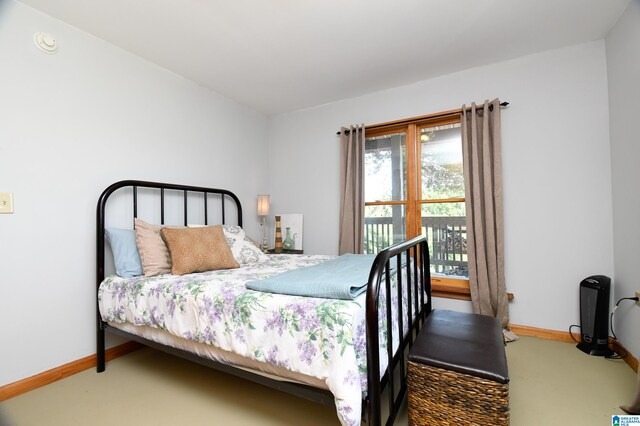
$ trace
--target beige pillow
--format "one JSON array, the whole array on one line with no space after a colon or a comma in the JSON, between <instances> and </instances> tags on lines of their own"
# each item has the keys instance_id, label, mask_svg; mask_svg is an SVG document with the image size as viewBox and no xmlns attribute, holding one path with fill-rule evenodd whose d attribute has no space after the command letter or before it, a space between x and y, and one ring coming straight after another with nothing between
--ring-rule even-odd
<instances>
[{"instance_id":1,"label":"beige pillow","mask_svg":"<svg viewBox=\"0 0 640 426\"><path fill-rule=\"evenodd\" d=\"M171 273L177 275L223 269L239 268L239 264L235 259L226 240L221 226L212 226L197 228L182 228L178 229L164 228L160 231L170 252L172 264Z\"/></svg>"},{"instance_id":2,"label":"beige pillow","mask_svg":"<svg viewBox=\"0 0 640 426\"><path fill-rule=\"evenodd\" d=\"M136 242L140 256L144 274L146 276L152 276L171 273L171 257L165 243L160 234L160 230L165 227L162 225L153 225L136 218L135 220Z\"/></svg>"}]
</instances>

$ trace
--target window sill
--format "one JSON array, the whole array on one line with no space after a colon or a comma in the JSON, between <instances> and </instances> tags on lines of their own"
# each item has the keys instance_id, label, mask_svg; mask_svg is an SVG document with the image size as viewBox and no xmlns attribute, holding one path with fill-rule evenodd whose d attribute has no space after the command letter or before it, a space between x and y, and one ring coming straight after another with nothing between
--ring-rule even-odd
<instances>
[{"instance_id":1,"label":"window sill","mask_svg":"<svg viewBox=\"0 0 640 426\"><path fill-rule=\"evenodd\" d=\"M471 300L469 285L468 279L461 279L437 277L431 277L432 295L435 297L463 300ZM507 293L508 300L510 301L514 299L514 293Z\"/></svg>"}]
</instances>

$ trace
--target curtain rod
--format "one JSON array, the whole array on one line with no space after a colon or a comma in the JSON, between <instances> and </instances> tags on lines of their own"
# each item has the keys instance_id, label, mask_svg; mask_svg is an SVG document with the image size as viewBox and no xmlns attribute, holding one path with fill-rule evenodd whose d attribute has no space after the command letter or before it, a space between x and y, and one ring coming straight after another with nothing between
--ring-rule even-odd
<instances>
[{"instance_id":1,"label":"curtain rod","mask_svg":"<svg viewBox=\"0 0 640 426\"><path fill-rule=\"evenodd\" d=\"M423 119L428 119L460 113L462 112L462 108L458 108L460 109L456 109L433 114L420 117L416 117L409 119L394 121L377 125L371 127L375 128L380 127L384 127L395 124L400 124L404 122L415 121ZM503 108L509 105L509 102L504 101L500 103L500 107ZM489 110L492 111L493 109L493 104L489 105ZM348 135L351 131L347 130L344 133ZM335 135L340 135L342 131L338 131ZM466 110L470 110L472 108L467 106Z\"/></svg>"}]
</instances>

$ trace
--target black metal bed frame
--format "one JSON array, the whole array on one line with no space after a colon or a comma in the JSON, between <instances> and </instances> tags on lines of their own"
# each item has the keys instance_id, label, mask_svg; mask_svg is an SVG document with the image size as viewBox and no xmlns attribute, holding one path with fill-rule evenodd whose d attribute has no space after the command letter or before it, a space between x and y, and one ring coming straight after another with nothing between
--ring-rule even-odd
<instances>
[{"instance_id":1,"label":"black metal bed frame","mask_svg":"<svg viewBox=\"0 0 640 426\"><path fill-rule=\"evenodd\" d=\"M428 247L425 237L416 237L383 250L376 256L370 273L366 297L366 338L367 342L368 388L367 395L363 402L363 412L369 425L379 426L382 422L382 392L387 389L388 405L387 425L393 424L407 390L406 381L406 357L424 321L432 311ZM307 385L273 379L196 355L189 352L155 342L110 326L100 316L96 296L97 328L97 372L105 371L105 331L111 332L160 350L233 375L326 405L334 405L334 398L330 391ZM107 201L112 194L122 188L131 187L133 198L133 218L137 218L137 188L156 189L160 191L161 224L164 224L165 191L182 191L184 199L183 213L185 227L187 223L187 201L190 193L199 193L204 195L204 225L208 224L208 194L220 194L222 221L225 225L225 200L233 201L237 209L237 224L242 227L242 208L238 197L229 190L133 180L124 180L111 185L102 192L97 205L97 250L96 291L104 279L105 253L104 235ZM386 297L387 353L388 366L383 375L380 371L379 334L378 316L379 312L379 298L384 284L385 295L391 295L391 271L394 259L397 272L398 307L398 330L392 330L391 305L393 297ZM401 304L404 287L413 291L405 291L408 296L408 308L405 316ZM400 336L398 348L393 353L392 344L394 334ZM402 281L401 267L406 269L406 282ZM403 332L406 323L408 331Z\"/></svg>"}]
</instances>

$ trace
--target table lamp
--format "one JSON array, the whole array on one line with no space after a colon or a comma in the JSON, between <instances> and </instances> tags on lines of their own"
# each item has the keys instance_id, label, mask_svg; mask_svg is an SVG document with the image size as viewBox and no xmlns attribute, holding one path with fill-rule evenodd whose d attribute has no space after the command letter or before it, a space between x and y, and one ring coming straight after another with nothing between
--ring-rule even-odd
<instances>
[{"instance_id":1,"label":"table lamp","mask_svg":"<svg viewBox=\"0 0 640 426\"><path fill-rule=\"evenodd\" d=\"M258 201L257 206L258 214L261 218L263 230L263 241L262 248L263 252L267 253L268 247L266 236L266 217L269 213L269 195L258 195Z\"/></svg>"}]
</instances>

